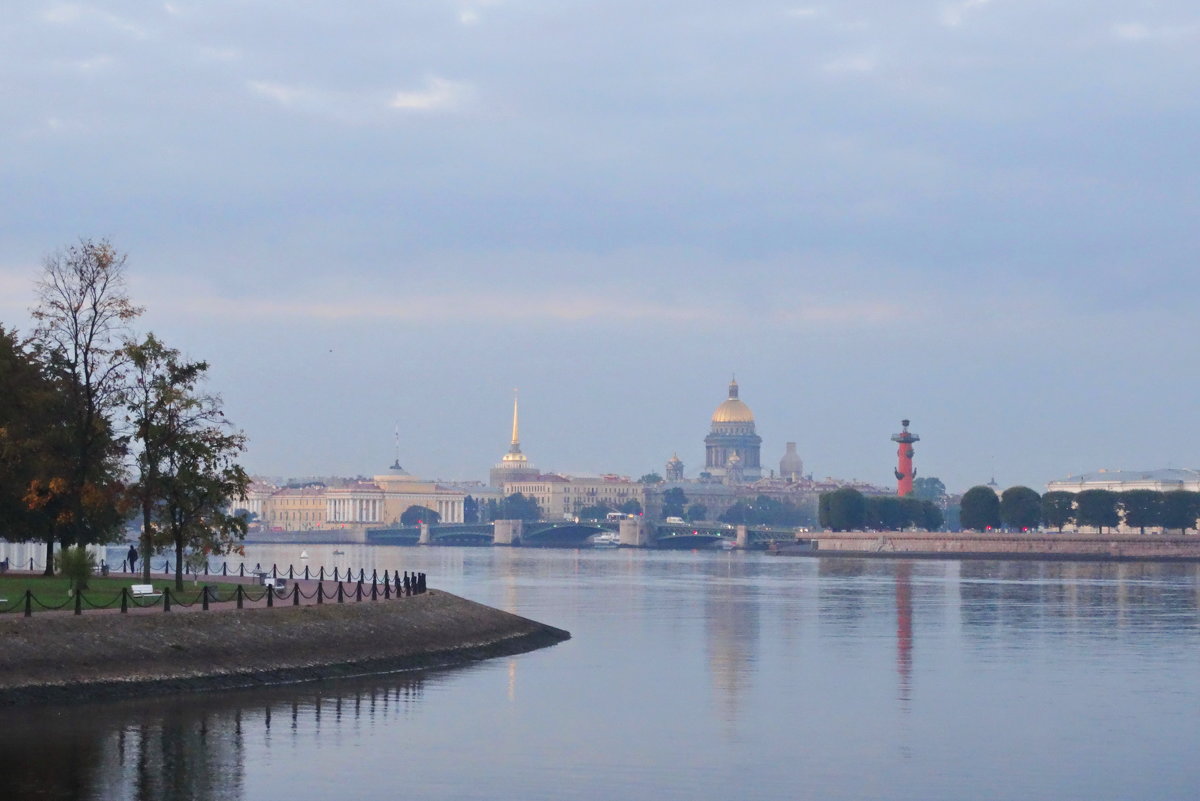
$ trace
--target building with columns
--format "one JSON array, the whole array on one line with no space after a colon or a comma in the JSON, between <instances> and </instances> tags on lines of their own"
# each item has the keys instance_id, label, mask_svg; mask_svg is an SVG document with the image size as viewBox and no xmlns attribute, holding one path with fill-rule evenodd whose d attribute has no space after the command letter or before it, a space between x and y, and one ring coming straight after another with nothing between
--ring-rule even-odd
<instances>
[{"instance_id":1,"label":"building with columns","mask_svg":"<svg viewBox=\"0 0 1200 801\"><path fill-rule=\"evenodd\" d=\"M576 477L551 474L546 474L518 481L506 482L502 488L505 496L518 492L537 501L541 510L543 520L559 520L576 517L587 506L604 505L613 510L631 500L635 500L644 508L646 504L646 486L627 477L612 475Z\"/></svg>"}]
</instances>

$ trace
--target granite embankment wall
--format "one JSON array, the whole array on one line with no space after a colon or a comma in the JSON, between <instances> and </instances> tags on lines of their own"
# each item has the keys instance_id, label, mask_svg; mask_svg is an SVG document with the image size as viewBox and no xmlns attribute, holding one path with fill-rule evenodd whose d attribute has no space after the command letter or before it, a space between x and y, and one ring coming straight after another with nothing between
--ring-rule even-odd
<instances>
[{"instance_id":1,"label":"granite embankment wall","mask_svg":"<svg viewBox=\"0 0 1200 801\"><path fill-rule=\"evenodd\" d=\"M899 555L956 558L980 558L1200 560L1200 536L1043 534L890 532L826 532L809 535L818 548L804 555L848 554L853 555Z\"/></svg>"},{"instance_id":2,"label":"granite embankment wall","mask_svg":"<svg viewBox=\"0 0 1200 801\"><path fill-rule=\"evenodd\" d=\"M432 589L425 594L388 602L237 610L191 614L49 616L0 618L0 704L89 700L198 689L228 689L386 671L451 665L528 651L569 639L568 632Z\"/></svg>"}]
</instances>

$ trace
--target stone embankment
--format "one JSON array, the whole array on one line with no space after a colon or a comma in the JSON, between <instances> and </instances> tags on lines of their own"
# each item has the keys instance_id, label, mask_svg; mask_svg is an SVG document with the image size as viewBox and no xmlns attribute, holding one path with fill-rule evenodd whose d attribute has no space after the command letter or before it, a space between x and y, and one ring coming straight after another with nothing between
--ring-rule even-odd
<instances>
[{"instance_id":1,"label":"stone embankment","mask_svg":"<svg viewBox=\"0 0 1200 801\"><path fill-rule=\"evenodd\" d=\"M940 558L1000 558L1059 559L1200 561L1200 536L1064 534L994 533L862 532L823 532L807 535L817 547L810 549L799 546L783 546L779 553L810 556L839 555L864 556L898 556Z\"/></svg>"},{"instance_id":2,"label":"stone embankment","mask_svg":"<svg viewBox=\"0 0 1200 801\"><path fill-rule=\"evenodd\" d=\"M175 614L6 617L0 620L0 704L91 700L198 689L230 689L388 671L446 666L529 651L570 639L568 632L433 589L425 594L388 602L234 610L196 614Z\"/></svg>"}]
</instances>

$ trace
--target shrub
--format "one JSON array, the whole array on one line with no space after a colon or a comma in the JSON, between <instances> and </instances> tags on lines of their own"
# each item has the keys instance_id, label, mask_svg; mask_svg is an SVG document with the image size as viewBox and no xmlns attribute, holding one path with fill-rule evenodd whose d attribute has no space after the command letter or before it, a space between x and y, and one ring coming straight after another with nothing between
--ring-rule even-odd
<instances>
[{"instance_id":1,"label":"shrub","mask_svg":"<svg viewBox=\"0 0 1200 801\"><path fill-rule=\"evenodd\" d=\"M94 573L97 567L95 556L83 546L70 546L59 551L56 556L57 567L62 576L68 579L73 590L78 591L88 589L88 580Z\"/></svg>"}]
</instances>

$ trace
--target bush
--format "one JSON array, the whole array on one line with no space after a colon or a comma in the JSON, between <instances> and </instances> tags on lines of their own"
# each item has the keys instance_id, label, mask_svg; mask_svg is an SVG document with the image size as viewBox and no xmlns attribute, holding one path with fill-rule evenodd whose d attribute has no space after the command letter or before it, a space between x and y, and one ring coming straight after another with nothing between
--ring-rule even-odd
<instances>
[{"instance_id":1,"label":"bush","mask_svg":"<svg viewBox=\"0 0 1200 801\"><path fill-rule=\"evenodd\" d=\"M95 572L97 566L95 556L83 546L70 546L59 551L56 555L57 568L61 575L69 580L71 588L75 591L80 591L88 588L88 580Z\"/></svg>"}]
</instances>

